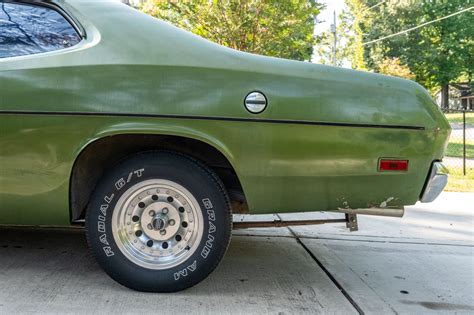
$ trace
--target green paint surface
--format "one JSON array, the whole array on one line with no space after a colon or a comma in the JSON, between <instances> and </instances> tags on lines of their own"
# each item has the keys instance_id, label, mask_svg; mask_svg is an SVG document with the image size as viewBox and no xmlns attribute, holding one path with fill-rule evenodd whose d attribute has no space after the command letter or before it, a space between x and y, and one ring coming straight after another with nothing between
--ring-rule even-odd
<instances>
[{"instance_id":1,"label":"green paint surface","mask_svg":"<svg viewBox=\"0 0 474 315\"><path fill-rule=\"evenodd\" d=\"M222 47L138 12L120 3L87 1L58 2L84 27L87 37L81 44L65 50L29 56L0 59L0 224L69 225L69 181L75 159L89 143L106 136L124 134L161 134L182 136L204 141L222 152L233 166L241 182L251 213L310 211L344 208L363 208L375 206L392 197L390 208L413 204L419 199L432 161L442 159L450 131L449 124L423 88L414 82L380 75L248 54ZM344 126L287 124L250 121L229 121L150 117L137 117L132 115L161 115L223 117L246 119L302 120L311 122L425 127L424 130ZM243 106L244 97L254 89L265 93L269 103L265 111L257 115L248 113ZM380 157L409 159L409 171L401 173L376 171ZM72 113L121 113L123 117L69 115Z\"/></svg>"}]
</instances>

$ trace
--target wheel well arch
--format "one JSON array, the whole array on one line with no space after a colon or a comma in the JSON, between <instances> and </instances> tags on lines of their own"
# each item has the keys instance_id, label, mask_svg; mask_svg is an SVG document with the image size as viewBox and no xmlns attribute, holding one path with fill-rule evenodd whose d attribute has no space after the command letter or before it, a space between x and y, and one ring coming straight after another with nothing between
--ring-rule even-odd
<instances>
[{"instance_id":1,"label":"wheel well arch","mask_svg":"<svg viewBox=\"0 0 474 315\"><path fill-rule=\"evenodd\" d=\"M248 207L241 183L234 168L225 155L213 146L203 141L181 136L149 134L119 134L100 138L90 143L82 149L75 159L70 178L69 200L70 208L70 219L72 223L82 222L84 218L89 199L102 175L120 160L135 153L153 150L165 150L178 152L188 155L201 161L213 170L223 182L231 200L233 213L248 213Z\"/></svg>"}]
</instances>

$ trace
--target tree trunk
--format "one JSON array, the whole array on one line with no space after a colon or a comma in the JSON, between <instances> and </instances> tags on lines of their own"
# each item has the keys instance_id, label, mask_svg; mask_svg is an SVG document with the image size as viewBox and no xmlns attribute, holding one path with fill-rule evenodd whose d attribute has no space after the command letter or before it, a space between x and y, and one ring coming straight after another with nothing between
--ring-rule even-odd
<instances>
[{"instance_id":1,"label":"tree trunk","mask_svg":"<svg viewBox=\"0 0 474 315\"><path fill-rule=\"evenodd\" d=\"M449 83L448 85L447 83L442 85L441 96L441 108L446 109L450 108L449 107Z\"/></svg>"}]
</instances>

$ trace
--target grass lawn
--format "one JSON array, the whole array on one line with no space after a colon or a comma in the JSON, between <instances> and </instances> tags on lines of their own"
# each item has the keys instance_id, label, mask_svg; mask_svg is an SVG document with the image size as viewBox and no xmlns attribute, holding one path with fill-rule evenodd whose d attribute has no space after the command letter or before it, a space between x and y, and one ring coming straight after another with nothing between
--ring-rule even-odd
<instances>
[{"instance_id":1,"label":"grass lawn","mask_svg":"<svg viewBox=\"0 0 474 315\"><path fill-rule=\"evenodd\" d=\"M447 187L446 185L445 191L470 192L474 192L474 168L468 168L466 177L462 175L462 166L455 166L447 165L450 172ZM455 139L451 138L448 144L447 150L445 155L451 157L463 157L463 148L462 139ZM469 159L474 157L474 141L472 133L468 133L466 140L466 155ZM444 114L450 123L463 123L463 113L448 113ZM474 113L466 113L466 124L472 128L474 125Z\"/></svg>"},{"instance_id":2,"label":"grass lawn","mask_svg":"<svg viewBox=\"0 0 474 315\"><path fill-rule=\"evenodd\" d=\"M463 114L461 113L446 113L445 115L449 122L452 123L462 123L463 121ZM466 124L473 125L474 125L474 113L466 113Z\"/></svg>"},{"instance_id":3,"label":"grass lawn","mask_svg":"<svg viewBox=\"0 0 474 315\"><path fill-rule=\"evenodd\" d=\"M445 191L464 192L474 192L474 173L472 170L470 174L469 173L465 176L457 174L450 174L449 176L448 183L445 189L444 188Z\"/></svg>"},{"instance_id":4,"label":"grass lawn","mask_svg":"<svg viewBox=\"0 0 474 315\"><path fill-rule=\"evenodd\" d=\"M450 172L447 185L445 191L468 192L474 192L474 168L468 168L466 176L462 176L462 167L457 167L447 166Z\"/></svg>"},{"instance_id":5,"label":"grass lawn","mask_svg":"<svg viewBox=\"0 0 474 315\"><path fill-rule=\"evenodd\" d=\"M451 157L463 157L463 150L462 139L458 138L451 138L448 145L447 150L445 155ZM466 136L466 155L469 159L474 157L474 136L471 130ZM450 123L461 123L462 125L463 120L462 113L448 113L444 114ZM470 127L474 126L474 113L466 113L466 124Z\"/></svg>"},{"instance_id":6,"label":"grass lawn","mask_svg":"<svg viewBox=\"0 0 474 315\"><path fill-rule=\"evenodd\" d=\"M451 157L463 157L463 144L458 142L452 142L452 138L448 144L447 150L445 155ZM471 142L466 141L466 157L470 158L474 158L474 143L469 143Z\"/></svg>"}]
</instances>

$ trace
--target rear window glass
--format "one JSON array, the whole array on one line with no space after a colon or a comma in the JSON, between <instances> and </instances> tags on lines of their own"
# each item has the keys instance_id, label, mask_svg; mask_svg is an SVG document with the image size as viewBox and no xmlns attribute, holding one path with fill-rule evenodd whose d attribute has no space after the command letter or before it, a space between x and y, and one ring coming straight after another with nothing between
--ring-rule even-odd
<instances>
[{"instance_id":1,"label":"rear window glass","mask_svg":"<svg viewBox=\"0 0 474 315\"><path fill-rule=\"evenodd\" d=\"M0 2L0 58L33 54L58 50L70 47L80 42L81 38L72 25L59 13L53 9L45 6L25 4Z\"/></svg>"}]
</instances>

